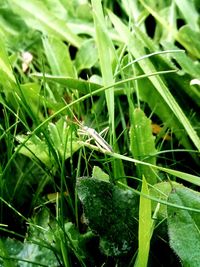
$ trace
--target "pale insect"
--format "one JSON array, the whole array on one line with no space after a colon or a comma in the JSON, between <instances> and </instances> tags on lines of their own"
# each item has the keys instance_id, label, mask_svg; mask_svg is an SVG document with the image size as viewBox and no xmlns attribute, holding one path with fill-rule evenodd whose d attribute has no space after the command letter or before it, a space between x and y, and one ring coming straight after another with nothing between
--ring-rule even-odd
<instances>
[{"instance_id":1,"label":"pale insect","mask_svg":"<svg viewBox=\"0 0 200 267\"><path fill-rule=\"evenodd\" d=\"M94 129L86 126L83 126L78 120L74 114L72 113L74 118L81 129L78 130L78 133L82 135L86 135L91 138L90 139L86 141L88 141L92 139L94 140L97 146L101 149L103 149L109 152L113 152L113 150L111 146L105 141L101 135L102 134L109 129L108 128L108 127L104 129L104 130L99 133Z\"/></svg>"},{"instance_id":2,"label":"pale insect","mask_svg":"<svg viewBox=\"0 0 200 267\"><path fill-rule=\"evenodd\" d=\"M102 132L98 133L95 129L91 128L90 128L86 126L81 125L81 129L79 131L80 134L85 134L94 139L95 142L98 147L102 149L102 148L107 151L109 152L113 152L113 150L111 146L105 141L101 135L104 132L108 130L108 128L105 128Z\"/></svg>"}]
</instances>

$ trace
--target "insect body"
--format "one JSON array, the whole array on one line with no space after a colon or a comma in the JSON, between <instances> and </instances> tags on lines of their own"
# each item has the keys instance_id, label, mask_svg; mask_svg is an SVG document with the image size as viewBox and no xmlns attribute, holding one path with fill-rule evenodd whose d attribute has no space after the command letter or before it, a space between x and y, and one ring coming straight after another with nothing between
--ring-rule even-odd
<instances>
[{"instance_id":1,"label":"insect body","mask_svg":"<svg viewBox=\"0 0 200 267\"><path fill-rule=\"evenodd\" d=\"M113 152L113 150L111 146L105 141L101 135L101 134L107 130L107 128L103 130L100 134L95 131L95 129L87 127L88 126L82 126L80 130L79 131L80 134L85 134L94 139L95 142L99 148L102 148L107 151L112 152Z\"/></svg>"},{"instance_id":2,"label":"insect body","mask_svg":"<svg viewBox=\"0 0 200 267\"><path fill-rule=\"evenodd\" d=\"M92 128L85 126L81 123L79 121L74 114L70 108L70 110L75 120L79 126L81 128L78 131L79 134L84 135L86 135L91 138L85 142L87 142L91 140L92 139L94 140L96 144L99 148L105 150L103 151L113 152L113 150L111 146L105 141L101 135L102 134L109 129L108 128L108 127L106 128L102 131L100 133L96 132L96 130Z\"/></svg>"}]
</instances>

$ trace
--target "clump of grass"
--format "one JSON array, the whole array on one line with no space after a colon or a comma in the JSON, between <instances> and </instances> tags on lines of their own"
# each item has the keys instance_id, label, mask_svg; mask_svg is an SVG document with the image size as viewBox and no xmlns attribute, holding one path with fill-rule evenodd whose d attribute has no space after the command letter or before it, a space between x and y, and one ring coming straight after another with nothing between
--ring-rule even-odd
<instances>
[{"instance_id":1,"label":"clump of grass","mask_svg":"<svg viewBox=\"0 0 200 267\"><path fill-rule=\"evenodd\" d=\"M142 1L102 2L98 0L71 2L67 5L61 0L52 2L4 0L0 5L1 18L2 24L0 46L0 103L1 107L0 126L0 266L158 266L180 265L196 266L199 261L200 240L198 231L200 227L199 210L199 152L200 148L199 131L199 100L198 83L190 82L198 79L200 71L199 59L200 53L199 43L198 6L193 2L183 4L163 1L156 5ZM99 134L107 127L108 131L104 137ZM79 135L79 127L83 129L86 136ZM180 19L183 25L178 27ZM23 55L29 55L29 61Z\"/></svg>"}]
</instances>

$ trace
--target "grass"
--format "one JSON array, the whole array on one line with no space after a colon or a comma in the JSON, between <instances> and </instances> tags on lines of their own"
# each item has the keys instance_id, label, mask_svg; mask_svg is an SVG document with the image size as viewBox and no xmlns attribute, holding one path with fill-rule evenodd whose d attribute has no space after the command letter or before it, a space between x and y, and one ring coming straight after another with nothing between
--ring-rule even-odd
<instances>
[{"instance_id":1,"label":"grass","mask_svg":"<svg viewBox=\"0 0 200 267\"><path fill-rule=\"evenodd\" d=\"M0 32L0 223L0 266L138 266L198 266L199 262L200 239L199 232L200 227L199 162L200 141L199 136L199 105L200 47L198 41L200 34L198 1L160 1L158 5L145 1L89 1L70 1L66 4L64 0L44 1L26 1L2 0L0 6L1 21ZM108 132L103 138L112 147L113 151L108 150L95 142L94 138L78 134L80 126L74 118L74 114L82 125L90 127L99 133L108 126ZM30 61L26 61L24 52L29 52Z\"/></svg>"}]
</instances>

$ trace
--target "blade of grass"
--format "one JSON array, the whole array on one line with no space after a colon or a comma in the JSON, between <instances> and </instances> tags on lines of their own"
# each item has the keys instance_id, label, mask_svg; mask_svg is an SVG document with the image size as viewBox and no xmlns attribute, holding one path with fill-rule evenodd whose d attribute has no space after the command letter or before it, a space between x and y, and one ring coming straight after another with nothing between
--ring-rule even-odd
<instances>
[{"instance_id":1,"label":"blade of grass","mask_svg":"<svg viewBox=\"0 0 200 267\"><path fill-rule=\"evenodd\" d=\"M160 198L155 197L150 195L145 194L129 186L128 186L121 182L118 182L118 185L125 188L126 189L132 190L134 192L138 195L156 202L170 207L174 207L179 209L195 212L200 213L200 209L198 208L192 208L188 206L181 205L175 204L171 202L163 200ZM157 211L156 212L157 214ZM152 226L153 228L153 225Z\"/></svg>"},{"instance_id":2,"label":"blade of grass","mask_svg":"<svg viewBox=\"0 0 200 267\"><path fill-rule=\"evenodd\" d=\"M74 89L76 89L81 92L80 93L84 94L88 94L93 91L98 89L101 88L101 85L96 83L92 83L92 82L79 79L70 78L66 76L59 76L47 74L37 73L32 73L31 76L43 78L44 76L47 81L52 81L68 87Z\"/></svg>"},{"instance_id":3,"label":"blade of grass","mask_svg":"<svg viewBox=\"0 0 200 267\"><path fill-rule=\"evenodd\" d=\"M132 162L136 164L142 164L161 171L165 172L174 176L182 179L196 185L200 186L200 177L198 176L183 172L167 168L159 166L156 166L149 163L140 161L126 156L115 153L112 153L112 156L118 158L119 158L126 161Z\"/></svg>"},{"instance_id":4,"label":"blade of grass","mask_svg":"<svg viewBox=\"0 0 200 267\"><path fill-rule=\"evenodd\" d=\"M44 37L42 40L46 56L50 65L51 69L53 75L67 76L69 77L76 78L76 74L70 56L68 47L60 40L56 38L51 37L47 38Z\"/></svg>"},{"instance_id":5,"label":"blade of grass","mask_svg":"<svg viewBox=\"0 0 200 267\"><path fill-rule=\"evenodd\" d=\"M10 65L9 59L6 52L5 46L0 37L0 82L6 86L4 87L8 86L11 87L16 85L15 77L14 76L12 72L12 69Z\"/></svg>"},{"instance_id":6,"label":"blade of grass","mask_svg":"<svg viewBox=\"0 0 200 267\"><path fill-rule=\"evenodd\" d=\"M200 177L195 175L184 172L179 171L168 168L163 167L154 165L146 162L135 159L116 153L109 152L105 150L101 150L96 146L89 144L85 142L84 145L93 150L100 151L111 156L112 157L120 159L124 161L131 162L135 164L139 164L150 167L151 168L157 170L159 170L172 175L173 176L180 178L195 185L196 185L200 186Z\"/></svg>"},{"instance_id":7,"label":"blade of grass","mask_svg":"<svg viewBox=\"0 0 200 267\"><path fill-rule=\"evenodd\" d=\"M92 0L93 13L94 23L96 35L96 43L97 45L100 64L100 69L102 74L103 82L104 87L114 83L114 79L112 67L112 64L115 58L115 49L106 26L106 22L104 16L101 1L99 0ZM108 111L109 119L109 123L112 129L110 137L112 146L114 145L117 150L117 146L115 130L115 112L114 93L114 89L115 88L111 87L105 91L106 100ZM124 171L123 166L121 160L115 160L113 163L113 169L114 177L118 177L118 175L124 175Z\"/></svg>"},{"instance_id":8,"label":"blade of grass","mask_svg":"<svg viewBox=\"0 0 200 267\"><path fill-rule=\"evenodd\" d=\"M19 212L9 203L1 197L0 196L0 201L1 201L6 205L17 214L20 218L26 222L28 222L28 219Z\"/></svg>"},{"instance_id":9,"label":"blade of grass","mask_svg":"<svg viewBox=\"0 0 200 267\"><path fill-rule=\"evenodd\" d=\"M155 138L153 137L151 124L151 120L147 118L145 114L140 108L133 110L132 114L130 130L129 135L130 133L130 149L132 154L135 159L143 160L150 163L154 165L156 165L156 156L150 156L156 153L155 144ZM157 176L154 170L145 166L144 166L138 165L140 166L136 166L137 174L142 180L142 176L146 176L145 177L150 184L155 184L157 181Z\"/></svg>"},{"instance_id":10,"label":"blade of grass","mask_svg":"<svg viewBox=\"0 0 200 267\"><path fill-rule=\"evenodd\" d=\"M106 26L102 8L101 1L99 0L92 0L92 4L94 17L94 22L96 34L96 42L98 50L99 57L100 63L100 67L102 74L104 86L106 86L114 83L113 75L112 70L112 58L114 54L114 48L111 40L110 40ZM114 115L114 92L113 88L111 88L105 92L109 116L109 119L112 129L113 138L115 136ZM113 140L113 143L115 143L115 140Z\"/></svg>"},{"instance_id":11,"label":"blade of grass","mask_svg":"<svg viewBox=\"0 0 200 267\"><path fill-rule=\"evenodd\" d=\"M151 218L151 200L140 195L139 217L139 229L138 238L139 236L138 243L139 244L138 251L138 255L134 267L146 267L148 262L148 257L149 253L150 243L152 231L153 221ZM143 176L141 193L147 195L149 195L149 191L147 183L145 177Z\"/></svg>"},{"instance_id":12,"label":"blade of grass","mask_svg":"<svg viewBox=\"0 0 200 267\"><path fill-rule=\"evenodd\" d=\"M74 34L63 20L59 19L50 12L42 1L34 0L30 0L28 1L24 0L16 1L12 0L8 0L13 9L13 11L21 16L29 26L35 29L41 30L45 33L48 32L48 33L58 37L70 43L76 47L79 48L82 42L81 38Z\"/></svg>"}]
</instances>

